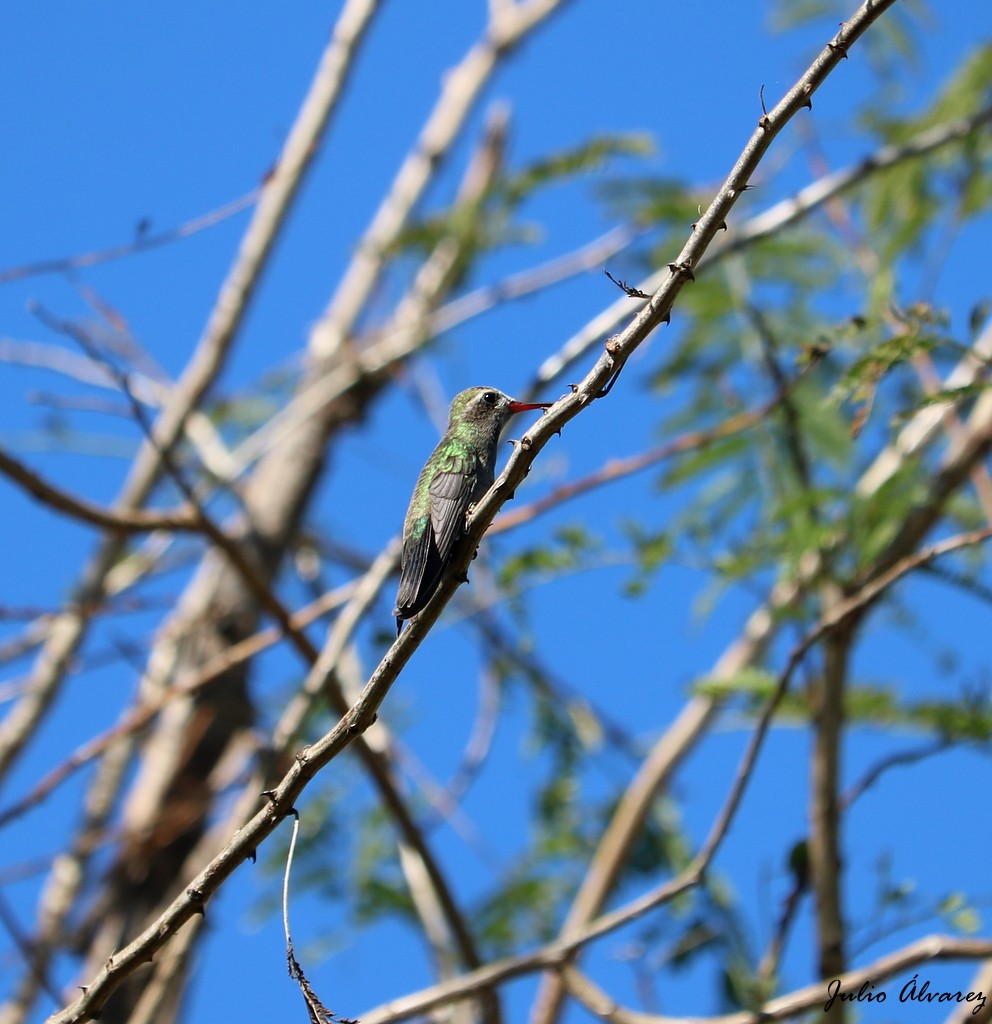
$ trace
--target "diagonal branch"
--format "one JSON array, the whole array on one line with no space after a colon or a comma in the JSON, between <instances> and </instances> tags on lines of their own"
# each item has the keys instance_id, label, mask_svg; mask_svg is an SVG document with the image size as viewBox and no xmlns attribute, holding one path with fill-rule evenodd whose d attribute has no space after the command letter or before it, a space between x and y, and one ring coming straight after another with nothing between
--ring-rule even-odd
<instances>
[{"instance_id":1,"label":"diagonal branch","mask_svg":"<svg viewBox=\"0 0 992 1024\"><path fill-rule=\"evenodd\" d=\"M215 225L248 208L256 202L261 192L261 188L254 188L249 192L215 209L167 230L142 235L129 242L99 250L94 250L65 257L42 260L0 270L0 285L25 278L48 274L65 273L134 255L160 247L190 236Z\"/></svg>"},{"instance_id":2,"label":"diagonal branch","mask_svg":"<svg viewBox=\"0 0 992 1024\"><path fill-rule=\"evenodd\" d=\"M608 343L607 350L573 393L560 400L520 442L500 478L476 506L467 524L465 549L445 577L435 598L394 643L376 669L355 705L330 733L298 756L296 764L271 795L271 803L238 832L229 846L197 877L187 891L126 948L109 959L81 998L52 1020L73 1022L91 1017L105 1001L114 987L154 950L160 947L230 874L244 856L275 828L313 776L370 725L390 686L437 619L454 590L486 528L550 438L604 392L634 350L666 317L679 291L686 284L774 137L804 105L851 45L894 0L879 0L858 10L779 105L763 119L710 208L706 211L657 293L624 331ZM315 352L319 355L335 351L343 336L328 348L325 344L334 332L315 338ZM538 4L516 5L512 10L521 14L538 10ZM368 254L366 277L375 278L375 256Z\"/></svg>"},{"instance_id":3,"label":"diagonal branch","mask_svg":"<svg viewBox=\"0 0 992 1024\"><path fill-rule=\"evenodd\" d=\"M922 132L904 144L884 146L852 167L831 173L813 182L788 199L784 199L744 222L733 236L712 249L697 272L704 272L726 258L800 221L832 199L852 189L874 174L910 160L917 159L943 147L966 139L992 122L992 106L987 105L972 115ZM630 300L625 297L614 302L567 340L557 353L542 363L530 389L536 390L554 380L603 337L629 316ZM638 284L637 290L652 293L663 284L667 272L664 268L654 272Z\"/></svg>"},{"instance_id":4,"label":"diagonal branch","mask_svg":"<svg viewBox=\"0 0 992 1024\"><path fill-rule=\"evenodd\" d=\"M186 505L174 511L156 511L141 509L107 509L77 497L49 483L45 479L9 454L0 449L0 470L39 502L70 517L99 528L124 533L133 533L163 530L194 532L200 529L196 510Z\"/></svg>"}]
</instances>

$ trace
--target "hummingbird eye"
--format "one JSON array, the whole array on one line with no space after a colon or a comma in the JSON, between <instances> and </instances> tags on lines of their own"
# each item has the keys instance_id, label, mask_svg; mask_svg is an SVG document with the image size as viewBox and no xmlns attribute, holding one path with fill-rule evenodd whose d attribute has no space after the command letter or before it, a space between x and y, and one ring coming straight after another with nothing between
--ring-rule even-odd
<instances>
[{"instance_id":1,"label":"hummingbird eye","mask_svg":"<svg viewBox=\"0 0 992 1024\"><path fill-rule=\"evenodd\" d=\"M496 392L490 390L483 392L481 398L487 405L494 406L497 404L497 396Z\"/></svg>"}]
</instances>

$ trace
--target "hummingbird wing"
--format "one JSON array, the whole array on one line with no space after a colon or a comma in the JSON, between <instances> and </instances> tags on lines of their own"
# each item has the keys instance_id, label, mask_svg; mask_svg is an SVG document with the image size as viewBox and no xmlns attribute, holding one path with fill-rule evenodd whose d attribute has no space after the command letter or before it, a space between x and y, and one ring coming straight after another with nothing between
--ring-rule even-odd
<instances>
[{"instance_id":1,"label":"hummingbird wing","mask_svg":"<svg viewBox=\"0 0 992 1024\"><path fill-rule=\"evenodd\" d=\"M396 603L396 614L401 618L409 618L424 607L435 590L464 525L466 512L473 498L477 474L476 459L469 451L456 449L448 453L441 466L436 469L428 487L429 513L416 519L404 538L401 577Z\"/></svg>"}]
</instances>

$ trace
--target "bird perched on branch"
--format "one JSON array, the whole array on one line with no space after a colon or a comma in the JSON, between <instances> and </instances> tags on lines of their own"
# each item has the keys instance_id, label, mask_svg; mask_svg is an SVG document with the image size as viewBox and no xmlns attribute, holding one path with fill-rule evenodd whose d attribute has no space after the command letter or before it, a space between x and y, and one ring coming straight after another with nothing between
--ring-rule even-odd
<instances>
[{"instance_id":1,"label":"bird perched on branch","mask_svg":"<svg viewBox=\"0 0 992 1024\"><path fill-rule=\"evenodd\" d=\"M397 622L397 634L402 631L403 622L423 609L435 591L453 554L456 543L463 533L468 511L493 484L497 442L503 428L514 414L528 410L547 409L551 403L520 403L492 387L473 387L458 394L452 402L447 430L424 467L416 484L403 526L400 581L394 612Z\"/></svg>"}]
</instances>

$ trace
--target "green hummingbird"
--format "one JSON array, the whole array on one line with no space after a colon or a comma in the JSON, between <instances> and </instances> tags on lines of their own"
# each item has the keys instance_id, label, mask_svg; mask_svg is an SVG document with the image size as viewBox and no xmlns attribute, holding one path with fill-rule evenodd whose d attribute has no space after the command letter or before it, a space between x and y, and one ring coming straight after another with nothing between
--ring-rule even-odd
<instances>
[{"instance_id":1,"label":"green hummingbird","mask_svg":"<svg viewBox=\"0 0 992 1024\"><path fill-rule=\"evenodd\" d=\"M447 430L425 465L416 484L403 526L400 580L394 612L398 634L402 631L403 623L424 608L436 589L463 532L468 511L493 484L497 444L500 434L512 415L523 411L549 408L550 403L521 403L492 387L473 387L459 393L452 402Z\"/></svg>"}]
</instances>

